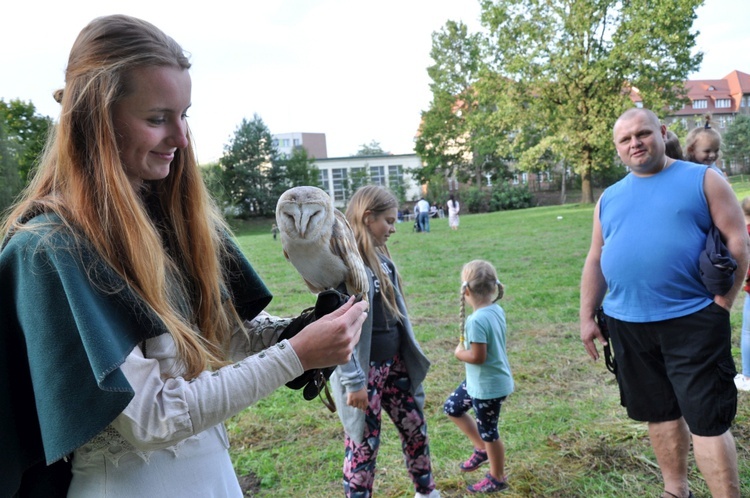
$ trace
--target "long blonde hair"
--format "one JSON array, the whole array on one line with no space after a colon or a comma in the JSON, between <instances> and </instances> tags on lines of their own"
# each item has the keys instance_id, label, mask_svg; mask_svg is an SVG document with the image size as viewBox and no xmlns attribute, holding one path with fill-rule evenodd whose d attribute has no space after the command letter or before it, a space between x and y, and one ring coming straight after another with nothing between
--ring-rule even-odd
<instances>
[{"instance_id":1,"label":"long blonde hair","mask_svg":"<svg viewBox=\"0 0 750 498\"><path fill-rule=\"evenodd\" d=\"M129 16L115 15L95 19L82 30L72 47L66 71L65 88L56 92L55 97L61 104L60 122L49 139L39 170L3 224L3 232L25 229L16 220L39 209L58 214L74 233L80 234L162 320L174 339L186 371L181 373L188 378L195 377L203 370L224 364L225 352L232 329L240 323L232 304L222 305L221 290L225 285L220 259L227 257L222 239L227 230L202 181L187 130L188 148L176 150L169 174L164 180L144 183L144 190L138 193L127 179L118 149L112 115L113 106L128 92L128 74L134 69L146 66L164 66L189 69L190 63L179 44L151 24Z\"/></svg>"},{"instance_id":2,"label":"long blonde hair","mask_svg":"<svg viewBox=\"0 0 750 498\"><path fill-rule=\"evenodd\" d=\"M490 297L496 293L493 303L502 298L504 294L504 285L499 281L495 267L487 261L483 260L473 260L464 265L461 274L462 281L460 299L460 336L464 338L465 324L465 311L466 301L465 291L468 289L471 293L484 298Z\"/></svg>"},{"instance_id":3,"label":"long blonde hair","mask_svg":"<svg viewBox=\"0 0 750 498\"><path fill-rule=\"evenodd\" d=\"M345 215L355 235L359 251L365 263L373 272L380 283L380 289L385 298L383 301L388 311L394 316L402 316L397 305L395 291L389 277L382 268L379 257L379 253L392 260L387 245L377 246L373 243L368 227L365 223L365 214L368 210L373 216L379 216L391 209L398 209L398 201L394 195L383 187L374 185L368 185L359 188L352 197L349 202ZM396 271L396 277L399 288L404 289L400 275Z\"/></svg>"}]
</instances>

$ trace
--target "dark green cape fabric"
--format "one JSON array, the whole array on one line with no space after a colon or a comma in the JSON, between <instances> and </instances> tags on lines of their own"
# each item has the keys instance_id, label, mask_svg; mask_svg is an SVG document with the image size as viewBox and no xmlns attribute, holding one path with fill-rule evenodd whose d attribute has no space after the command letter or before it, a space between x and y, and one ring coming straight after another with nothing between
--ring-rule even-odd
<instances>
[{"instance_id":1,"label":"dark green cape fabric","mask_svg":"<svg viewBox=\"0 0 750 498\"><path fill-rule=\"evenodd\" d=\"M28 485L43 486L52 480L53 469L66 465L59 461L100 432L126 407L135 394L118 367L141 340L167 332L164 325L90 248L78 244L56 216L43 214L30 221L27 226L38 225L38 230L17 232L0 253L0 497L13 496L24 479L21 495L52 496L49 489L29 490ZM230 276L228 292L242 318L253 318L271 301L271 294L234 243L227 239L232 257L223 263ZM24 474L32 465L37 475ZM62 468L63 480L70 475Z\"/></svg>"}]
</instances>

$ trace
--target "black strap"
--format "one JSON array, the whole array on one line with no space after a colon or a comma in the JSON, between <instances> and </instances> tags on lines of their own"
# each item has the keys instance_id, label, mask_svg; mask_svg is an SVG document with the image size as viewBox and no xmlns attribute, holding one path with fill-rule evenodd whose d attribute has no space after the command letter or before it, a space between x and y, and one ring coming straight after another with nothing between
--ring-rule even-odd
<instances>
[{"instance_id":1,"label":"black strap","mask_svg":"<svg viewBox=\"0 0 750 498\"><path fill-rule=\"evenodd\" d=\"M604 311L602 307L598 307L596 311L595 318L600 331L607 344L603 346L605 364L607 368L611 373L616 374L617 367L616 362L611 350L609 330L606 321Z\"/></svg>"}]
</instances>

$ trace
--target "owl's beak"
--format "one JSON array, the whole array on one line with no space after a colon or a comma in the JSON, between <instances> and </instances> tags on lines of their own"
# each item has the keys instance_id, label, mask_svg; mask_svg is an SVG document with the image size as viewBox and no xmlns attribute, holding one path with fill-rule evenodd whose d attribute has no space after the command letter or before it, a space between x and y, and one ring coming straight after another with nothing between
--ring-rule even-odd
<instances>
[{"instance_id":1,"label":"owl's beak","mask_svg":"<svg viewBox=\"0 0 750 498\"><path fill-rule=\"evenodd\" d=\"M299 211L298 224L297 229L301 237L305 238L306 234L306 230L309 224L310 218L311 216L304 210L300 206Z\"/></svg>"}]
</instances>

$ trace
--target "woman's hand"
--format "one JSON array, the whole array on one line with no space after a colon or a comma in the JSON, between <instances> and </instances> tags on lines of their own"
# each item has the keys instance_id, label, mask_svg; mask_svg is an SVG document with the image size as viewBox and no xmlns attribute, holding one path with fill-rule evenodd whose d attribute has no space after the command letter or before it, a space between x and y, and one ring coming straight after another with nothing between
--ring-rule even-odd
<instances>
[{"instance_id":1,"label":"woman's hand","mask_svg":"<svg viewBox=\"0 0 750 498\"><path fill-rule=\"evenodd\" d=\"M348 362L355 346L358 343L361 331L361 327L367 316L368 303L364 301L354 303L355 297L353 296L339 309L322 317L309 325L289 340L302 365L304 370L336 366Z\"/></svg>"},{"instance_id":2,"label":"woman's hand","mask_svg":"<svg viewBox=\"0 0 750 498\"><path fill-rule=\"evenodd\" d=\"M347 405L361 410L365 411L368 405L367 388L362 389L354 392L347 392Z\"/></svg>"}]
</instances>

